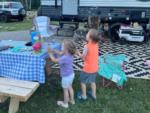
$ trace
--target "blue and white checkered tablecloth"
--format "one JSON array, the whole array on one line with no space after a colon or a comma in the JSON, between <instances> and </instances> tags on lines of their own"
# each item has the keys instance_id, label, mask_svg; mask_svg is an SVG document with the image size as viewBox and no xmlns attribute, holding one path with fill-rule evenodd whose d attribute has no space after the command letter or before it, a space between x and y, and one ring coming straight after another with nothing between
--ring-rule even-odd
<instances>
[{"instance_id":1,"label":"blue and white checkered tablecloth","mask_svg":"<svg viewBox=\"0 0 150 113\"><path fill-rule=\"evenodd\" d=\"M15 52L10 51L12 50L7 50L5 51L1 51L0 54L0 76L11 78L22 80L33 81L38 81L40 83L45 83L45 68L44 70L45 64L45 58L49 57L46 51L47 50L42 50L42 53L38 54L34 54L33 51ZM4 45L19 46L23 46L26 48L30 49L29 47L25 47L24 44L25 45L26 42L20 41L0 41L0 46Z\"/></svg>"}]
</instances>

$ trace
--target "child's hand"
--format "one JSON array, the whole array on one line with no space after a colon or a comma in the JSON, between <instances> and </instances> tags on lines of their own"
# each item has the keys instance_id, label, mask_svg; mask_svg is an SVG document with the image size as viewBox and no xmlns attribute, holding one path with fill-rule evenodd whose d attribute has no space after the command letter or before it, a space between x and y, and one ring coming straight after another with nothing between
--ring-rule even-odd
<instances>
[{"instance_id":1,"label":"child's hand","mask_svg":"<svg viewBox=\"0 0 150 113\"><path fill-rule=\"evenodd\" d=\"M86 46L88 42L86 41L83 43L84 47Z\"/></svg>"},{"instance_id":2,"label":"child's hand","mask_svg":"<svg viewBox=\"0 0 150 113\"><path fill-rule=\"evenodd\" d=\"M79 55L80 52L77 48L76 53L76 55Z\"/></svg>"},{"instance_id":3,"label":"child's hand","mask_svg":"<svg viewBox=\"0 0 150 113\"><path fill-rule=\"evenodd\" d=\"M82 56L80 51L77 49L76 51L76 55L80 57Z\"/></svg>"},{"instance_id":4,"label":"child's hand","mask_svg":"<svg viewBox=\"0 0 150 113\"><path fill-rule=\"evenodd\" d=\"M48 53L52 53L54 51L50 48L48 48Z\"/></svg>"}]
</instances>

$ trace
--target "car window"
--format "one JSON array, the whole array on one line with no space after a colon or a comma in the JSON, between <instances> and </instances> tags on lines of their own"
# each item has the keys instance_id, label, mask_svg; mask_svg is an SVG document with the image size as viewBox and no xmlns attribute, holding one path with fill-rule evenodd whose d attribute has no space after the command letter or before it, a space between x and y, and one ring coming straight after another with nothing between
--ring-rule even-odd
<instances>
[{"instance_id":1,"label":"car window","mask_svg":"<svg viewBox=\"0 0 150 113\"><path fill-rule=\"evenodd\" d=\"M9 5L4 5L4 8L9 8Z\"/></svg>"},{"instance_id":2,"label":"car window","mask_svg":"<svg viewBox=\"0 0 150 113\"><path fill-rule=\"evenodd\" d=\"M2 8L2 5L0 5L0 8Z\"/></svg>"},{"instance_id":3,"label":"car window","mask_svg":"<svg viewBox=\"0 0 150 113\"><path fill-rule=\"evenodd\" d=\"M20 3L12 3L10 4L11 8L23 8L22 4Z\"/></svg>"}]
</instances>

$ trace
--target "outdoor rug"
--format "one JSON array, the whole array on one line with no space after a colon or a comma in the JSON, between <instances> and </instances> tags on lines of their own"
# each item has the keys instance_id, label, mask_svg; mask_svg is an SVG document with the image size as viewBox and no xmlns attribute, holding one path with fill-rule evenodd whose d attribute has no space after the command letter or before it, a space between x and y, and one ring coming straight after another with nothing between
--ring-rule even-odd
<instances>
[{"instance_id":1,"label":"outdoor rug","mask_svg":"<svg viewBox=\"0 0 150 113\"><path fill-rule=\"evenodd\" d=\"M127 76L127 77L131 78L135 78L150 79L150 70L146 65L145 67L144 63L146 60L150 60L150 46L148 44L144 43L127 43L123 45L122 45L117 42L114 43L109 40L104 40L106 41L101 41L100 44L99 55L102 55L108 53L117 55L118 54L125 54L128 58L129 60L127 64L126 62L126 68L125 72ZM74 69L78 71L80 71L82 69L83 63L81 59L77 56L75 56L74 61ZM83 39L77 39L76 42L77 47L81 52L84 46L85 40ZM59 68L58 64L54 64L53 63L52 68Z\"/></svg>"}]
</instances>

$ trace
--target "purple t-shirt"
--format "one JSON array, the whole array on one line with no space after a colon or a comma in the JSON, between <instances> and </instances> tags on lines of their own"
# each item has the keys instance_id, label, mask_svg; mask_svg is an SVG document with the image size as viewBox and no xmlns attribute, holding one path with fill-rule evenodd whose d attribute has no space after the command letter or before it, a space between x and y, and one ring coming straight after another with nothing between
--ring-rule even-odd
<instances>
[{"instance_id":1,"label":"purple t-shirt","mask_svg":"<svg viewBox=\"0 0 150 113\"><path fill-rule=\"evenodd\" d=\"M73 68L73 56L69 54L67 54L63 55L63 56L59 58L60 72L61 77L69 76L70 75L74 73Z\"/></svg>"}]
</instances>

